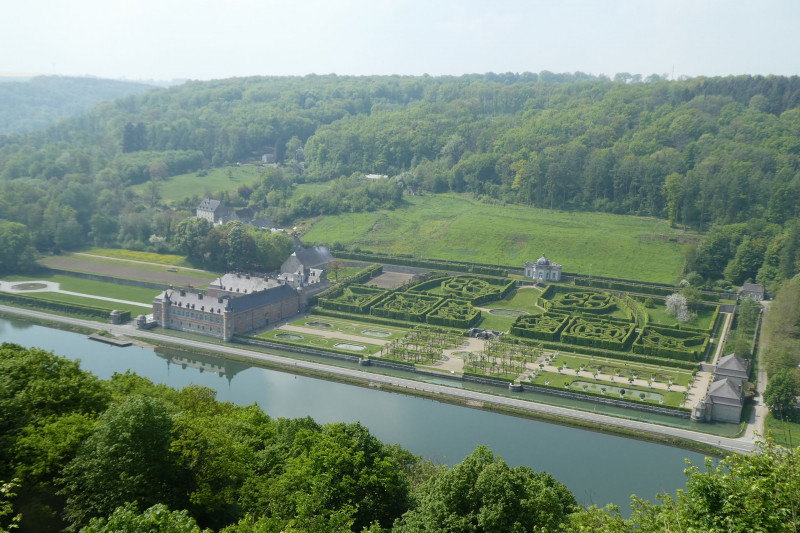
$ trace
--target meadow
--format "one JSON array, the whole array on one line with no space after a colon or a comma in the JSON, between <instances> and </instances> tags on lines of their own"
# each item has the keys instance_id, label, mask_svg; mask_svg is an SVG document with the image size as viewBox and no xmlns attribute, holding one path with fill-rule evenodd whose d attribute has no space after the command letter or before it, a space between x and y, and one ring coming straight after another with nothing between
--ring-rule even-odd
<instances>
[{"instance_id":1,"label":"meadow","mask_svg":"<svg viewBox=\"0 0 800 533\"><path fill-rule=\"evenodd\" d=\"M35 280L56 282L60 284L59 288L62 290L94 296L106 297L146 304L152 304L153 299L158 295L159 291L152 289L84 279L70 276L43 272L37 272L36 274L24 275L11 275L0 278L0 280L9 282ZM41 297L55 300L57 293L47 292L38 293L32 292L23 292L24 296ZM102 306L99 304L115 305L110 302L103 302L99 300L94 300L94 304L80 302L87 305Z\"/></svg>"},{"instance_id":2,"label":"meadow","mask_svg":"<svg viewBox=\"0 0 800 533\"><path fill-rule=\"evenodd\" d=\"M160 182L160 191L162 199L168 203L176 202L191 196L210 197L216 192L226 191L236 193L239 187L246 185L251 186L260 179L263 167L247 165L230 167L210 168L205 176L198 176L196 172L168 177ZM147 184L143 183L130 188L139 195L147 195Z\"/></svg>"},{"instance_id":3,"label":"meadow","mask_svg":"<svg viewBox=\"0 0 800 533\"><path fill-rule=\"evenodd\" d=\"M697 235L670 228L668 222L660 219L597 213L552 211L513 205L492 205L480 202L466 195L443 195L408 197L406 209L327 216L316 222L303 238L308 243L340 243L346 246L393 254L408 254L418 257L505 265L521 268L525 261L535 261L544 253L552 260L562 264L565 271L600 276L664 283L678 282L683 260L681 250L686 242L696 240Z\"/></svg>"}]
</instances>

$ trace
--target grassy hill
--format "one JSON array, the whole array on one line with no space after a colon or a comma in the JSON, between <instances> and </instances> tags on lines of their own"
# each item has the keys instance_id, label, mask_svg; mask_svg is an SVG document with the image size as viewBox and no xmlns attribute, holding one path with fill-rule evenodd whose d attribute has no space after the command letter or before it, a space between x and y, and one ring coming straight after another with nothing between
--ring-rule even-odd
<instances>
[{"instance_id":1,"label":"grassy hill","mask_svg":"<svg viewBox=\"0 0 800 533\"><path fill-rule=\"evenodd\" d=\"M316 222L303 238L306 243L338 243L367 250L432 258L520 266L526 261L535 260L543 254L564 266L565 271L654 282L673 283L677 281L683 261L681 250L684 243L697 237L669 227L667 222L659 219L598 213L565 212L514 206L488 205L462 195L438 195L408 198L408 208L400 210L328 216Z\"/></svg>"}]
</instances>

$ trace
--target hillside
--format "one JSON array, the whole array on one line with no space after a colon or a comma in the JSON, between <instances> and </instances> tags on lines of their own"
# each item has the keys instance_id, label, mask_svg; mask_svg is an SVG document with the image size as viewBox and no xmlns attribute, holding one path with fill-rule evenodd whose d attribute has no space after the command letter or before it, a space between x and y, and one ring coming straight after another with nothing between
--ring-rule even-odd
<instances>
[{"instance_id":1,"label":"hillside","mask_svg":"<svg viewBox=\"0 0 800 533\"><path fill-rule=\"evenodd\" d=\"M101 104L88 113L40 131L0 139L0 211L7 220L24 224L37 251L71 249L86 243L177 250L172 226L191 213L198 200L211 194L234 208L248 207L286 227L322 215L352 214L402 208L404 193L466 193L483 202L576 212L599 212L661 218L673 226L713 235L685 248L687 271L697 271L705 282L741 283L750 280L774 284L800 271L800 78L746 76L628 83L583 75L542 72L504 75L351 77L345 76L262 77L196 82ZM297 194L298 186L326 182L330 187ZM364 174L385 174L394 180L362 180ZM242 174L246 164L256 173Z\"/></svg>"},{"instance_id":2,"label":"hillside","mask_svg":"<svg viewBox=\"0 0 800 533\"><path fill-rule=\"evenodd\" d=\"M38 76L28 79L20 79L0 80L0 135L43 129L61 119L75 116L87 112L96 104L126 96L139 94L155 88L147 84L114 80L52 76Z\"/></svg>"}]
</instances>

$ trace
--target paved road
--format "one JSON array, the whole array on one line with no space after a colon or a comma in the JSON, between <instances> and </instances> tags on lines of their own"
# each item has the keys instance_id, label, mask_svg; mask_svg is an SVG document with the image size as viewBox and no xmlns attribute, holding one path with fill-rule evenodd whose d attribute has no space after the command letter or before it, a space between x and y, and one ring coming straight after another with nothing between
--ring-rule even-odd
<instances>
[{"instance_id":1,"label":"paved road","mask_svg":"<svg viewBox=\"0 0 800 533\"><path fill-rule=\"evenodd\" d=\"M362 371L256 352L230 345L220 346L199 341L166 336L148 331L136 330L130 325L119 326L60 316L6 306L0 306L0 311L97 329L102 328L119 335L135 335L140 338L151 339L215 353L228 354L249 359L333 374L420 391L472 401L504 406L555 416L567 420L580 420L594 424L598 427L609 426L681 438L718 447L725 450L741 453L753 453L756 445L748 430L745 437L734 439L640 421L624 419L606 415L489 394Z\"/></svg>"}]
</instances>

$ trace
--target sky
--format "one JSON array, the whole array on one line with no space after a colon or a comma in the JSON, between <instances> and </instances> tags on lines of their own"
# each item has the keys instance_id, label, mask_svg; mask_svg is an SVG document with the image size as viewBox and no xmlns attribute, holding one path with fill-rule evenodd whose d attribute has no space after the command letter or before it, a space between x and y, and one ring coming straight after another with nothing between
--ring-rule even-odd
<instances>
[{"instance_id":1,"label":"sky","mask_svg":"<svg viewBox=\"0 0 800 533\"><path fill-rule=\"evenodd\" d=\"M800 75L800 0L251 0L6 0L0 11L0 73L81 76L135 80L217 79L259 75L337 74L342 75L454 75L493 72L581 72L612 77L617 73L671 76Z\"/></svg>"}]
</instances>

